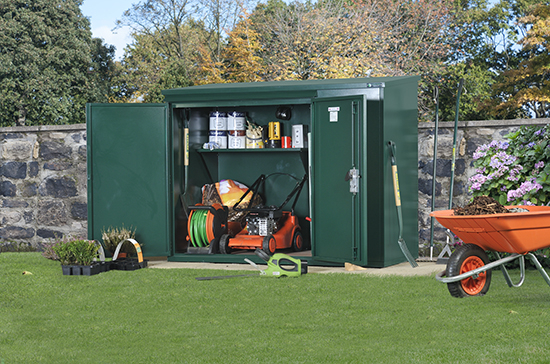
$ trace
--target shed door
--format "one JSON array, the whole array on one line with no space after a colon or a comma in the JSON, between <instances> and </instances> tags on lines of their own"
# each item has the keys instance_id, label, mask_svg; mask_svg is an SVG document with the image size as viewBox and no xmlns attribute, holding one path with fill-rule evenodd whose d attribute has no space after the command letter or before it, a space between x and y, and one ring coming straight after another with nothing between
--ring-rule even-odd
<instances>
[{"instance_id":1,"label":"shed door","mask_svg":"<svg viewBox=\"0 0 550 364\"><path fill-rule=\"evenodd\" d=\"M101 240L101 231L111 226L133 228L136 232L136 238L143 247L143 253L147 256L168 256L171 239L170 227L172 218L169 207L169 180L170 172L168 140L167 106L163 104L92 104L87 106L88 188L88 234L90 239Z\"/></svg>"},{"instance_id":2,"label":"shed door","mask_svg":"<svg viewBox=\"0 0 550 364\"><path fill-rule=\"evenodd\" d=\"M358 246L359 227L359 218L360 184L356 176L361 175L359 156L360 128L361 113L363 106L362 97L343 97L342 98L320 99L314 102L314 117L312 128L313 161L312 166L312 188L313 192L312 201L313 229L312 253L317 259L335 262L349 262L356 261L361 258ZM357 190L350 192L353 182L357 182Z\"/></svg>"}]
</instances>

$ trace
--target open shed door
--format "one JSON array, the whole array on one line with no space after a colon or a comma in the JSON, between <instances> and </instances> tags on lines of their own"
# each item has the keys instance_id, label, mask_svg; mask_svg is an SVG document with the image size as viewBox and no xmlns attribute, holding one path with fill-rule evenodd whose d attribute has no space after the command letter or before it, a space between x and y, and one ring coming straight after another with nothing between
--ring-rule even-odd
<instances>
[{"instance_id":1,"label":"open shed door","mask_svg":"<svg viewBox=\"0 0 550 364\"><path fill-rule=\"evenodd\" d=\"M314 120L312 128L313 159L312 168L312 200L313 230L312 253L316 259L333 262L356 262L362 257L359 250L360 222L359 216L361 192L359 180L360 176L360 156L359 149L363 102L363 97L338 97L318 99L314 102Z\"/></svg>"},{"instance_id":2,"label":"open shed door","mask_svg":"<svg viewBox=\"0 0 550 364\"><path fill-rule=\"evenodd\" d=\"M110 227L123 227L135 229L138 242L142 245L144 256L171 256L172 229L171 188L171 169L169 139L168 106L164 104L88 104L87 108L88 224L88 238L101 241L101 231Z\"/></svg>"}]
</instances>

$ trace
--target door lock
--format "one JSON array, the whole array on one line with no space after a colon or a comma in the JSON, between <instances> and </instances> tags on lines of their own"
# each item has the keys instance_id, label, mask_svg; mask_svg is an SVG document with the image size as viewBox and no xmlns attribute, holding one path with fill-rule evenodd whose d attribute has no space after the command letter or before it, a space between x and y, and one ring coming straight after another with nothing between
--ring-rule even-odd
<instances>
[{"instance_id":1,"label":"door lock","mask_svg":"<svg viewBox=\"0 0 550 364\"><path fill-rule=\"evenodd\" d=\"M350 183L350 193L357 194L359 191L359 179L360 177L359 170L355 168L351 168L347 173L345 177L345 181L349 181Z\"/></svg>"}]
</instances>

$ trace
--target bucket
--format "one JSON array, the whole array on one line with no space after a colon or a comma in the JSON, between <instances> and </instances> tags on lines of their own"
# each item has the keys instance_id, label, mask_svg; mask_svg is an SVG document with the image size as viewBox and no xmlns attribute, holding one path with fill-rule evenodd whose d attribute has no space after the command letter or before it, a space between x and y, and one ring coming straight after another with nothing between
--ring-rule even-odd
<instances>
[{"instance_id":1,"label":"bucket","mask_svg":"<svg viewBox=\"0 0 550 364\"><path fill-rule=\"evenodd\" d=\"M202 145L208 141L209 137L209 126L208 113L195 109L190 111L189 118L189 143L192 145Z\"/></svg>"}]
</instances>

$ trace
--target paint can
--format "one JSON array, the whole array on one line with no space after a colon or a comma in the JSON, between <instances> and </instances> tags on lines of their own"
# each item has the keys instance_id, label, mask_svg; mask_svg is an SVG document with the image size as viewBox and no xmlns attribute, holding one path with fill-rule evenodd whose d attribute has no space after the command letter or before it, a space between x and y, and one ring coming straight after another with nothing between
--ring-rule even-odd
<instances>
[{"instance_id":1,"label":"paint can","mask_svg":"<svg viewBox=\"0 0 550 364\"><path fill-rule=\"evenodd\" d=\"M246 130L246 123L245 114L246 113L242 112L232 111L234 112L229 112L227 115L227 130L229 131L240 130L238 131L245 130Z\"/></svg>"},{"instance_id":2,"label":"paint can","mask_svg":"<svg viewBox=\"0 0 550 364\"><path fill-rule=\"evenodd\" d=\"M227 129L227 115L225 112L213 111L215 112L210 112L210 117L209 121L210 131L226 131Z\"/></svg>"},{"instance_id":3,"label":"paint can","mask_svg":"<svg viewBox=\"0 0 550 364\"><path fill-rule=\"evenodd\" d=\"M244 130L230 130L226 133L228 133L228 149L243 149L247 147L246 144L246 131Z\"/></svg>"},{"instance_id":4,"label":"paint can","mask_svg":"<svg viewBox=\"0 0 550 364\"><path fill-rule=\"evenodd\" d=\"M215 130L211 130L209 133L209 142L211 142L216 143L219 147L219 149L227 149L228 144L228 140L227 131Z\"/></svg>"}]
</instances>

